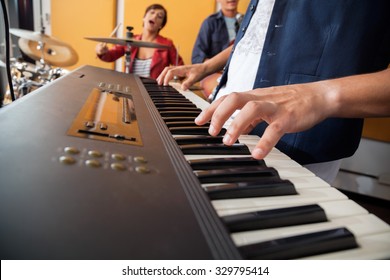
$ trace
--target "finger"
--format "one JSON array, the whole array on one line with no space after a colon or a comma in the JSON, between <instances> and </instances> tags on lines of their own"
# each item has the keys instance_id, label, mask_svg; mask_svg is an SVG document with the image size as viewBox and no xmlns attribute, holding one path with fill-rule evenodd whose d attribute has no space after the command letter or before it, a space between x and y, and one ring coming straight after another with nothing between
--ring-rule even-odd
<instances>
[{"instance_id":1,"label":"finger","mask_svg":"<svg viewBox=\"0 0 390 280\"><path fill-rule=\"evenodd\" d=\"M276 122L272 122L265 130L264 133L261 138L252 152L252 156L257 159L262 159L271 152L272 149L278 142L284 134L284 130L280 124Z\"/></svg>"},{"instance_id":2,"label":"finger","mask_svg":"<svg viewBox=\"0 0 390 280\"><path fill-rule=\"evenodd\" d=\"M188 90L191 86L192 85L194 84L194 80L193 82L194 79L190 76L184 80L183 81L181 85L181 89L184 90Z\"/></svg>"},{"instance_id":3,"label":"finger","mask_svg":"<svg viewBox=\"0 0 390 280\"><path fill-rule=\"evenodd\" d=\"M195 120L195 123L198 125L203 125L209 121L210 121L213 114L215 110L223 100L226 97L222 97L211 104L201 112Z\"/></svg>"},{"instance_id":4,"label":"finger","mask_svg":"<svg viewBox=\"0 0 390 280\"><path fill-rule=\"evenodd\" d=\"M174 68L168 68L168 69L165 76L163 80L163 85L165 86L169 85L169 83L173 78L175 74L175 72Z\"/></svg>"},{"instance_id":5,"label":"finger","mask_svg":"<svg viewBox=\"0 0 390 280\"><path fill-rule=\"evenodd\" d=\"M156 80L158 84L158 85L162 85L163 82L167 72L169 68L167 67L164 68L164 69L157 78Z\"/></svg>"},{"instance_id":6,"label":"finger","mask_svg":"<svg viewBox=\"0 0 390 280\"><path fill-rule=\"evenodd\" d=\"M239 113L235 116L233 120L229 126L223 140L224 144L229 145L233 144L238 138L241 134L246 134L252 130L258 123L262 121L261 112L257 102L250 101L243 106Z\"/></svg>"},{"instance_id":7,"label":"finger","mask_svg":"<svg viewBox=\"0 0 390 280\"><path fill-rule=\"evenodd\" d=\"M247 100L251 98L249 95L241 93L231 93L225 97L217 106L214 110L212 114L209 133L212 135L217 135L220 131L223 126L230 117L247 102ZM228 137L225 139L228 140Z\"/></svg>"}]
</instances>

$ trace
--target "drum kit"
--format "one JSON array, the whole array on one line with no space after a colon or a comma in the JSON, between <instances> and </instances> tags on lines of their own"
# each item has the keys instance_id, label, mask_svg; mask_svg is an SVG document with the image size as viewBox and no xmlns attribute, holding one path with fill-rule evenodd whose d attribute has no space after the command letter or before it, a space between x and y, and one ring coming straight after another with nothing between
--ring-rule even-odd
<instances>
[{"instance_id":1,"label":"drum kit","mask_svg":"<svg viewBox=\"0 0 390 280\"><path fill-rule=\"evenodd\" d=\"M78 60L78 56L75 50L68 44L60 40L40 32L35 32L27 30L11 28L10 33L15 36L19 37L18 46L25 55L35 61L35 64L26 61L22 58L11 58L10 63L11 75L15 98L19 98L44 85L54 80L67 73L67 70L59 68L74 65ZM11 99L9 91L7 91L4 97L4 104L10 103Z\"/></svg>"},{"instance_id":2,"label":"drum kit","mask_svg":"<svg viewBox=\"0 0 390 280\"><path fill-rule=\"evenodd\" d=\"M19 98L69 72L61 67L70 66L76 64L78 60L78 56L75 50L68 44L51 36L44 34L44 32L35 32L27 30L11 28L9 32L19 38L18 45L22 52L30 58L35 60L35 65L20 59L10 58L12 80L15 98ZM126 38L111 37L85 37L85 39L100 42L128 46L129 50L132 46L137 47L156 48L161 49L168 48L168 46L151 42L134 39L131 32L127 32L132 35ZM4 97L4 105L12 102L9 91L7 91ZM126 58L128 64L130 60L129 51ZM131 31L132 28L127 27Z\"/></svg>"}]
</instances>

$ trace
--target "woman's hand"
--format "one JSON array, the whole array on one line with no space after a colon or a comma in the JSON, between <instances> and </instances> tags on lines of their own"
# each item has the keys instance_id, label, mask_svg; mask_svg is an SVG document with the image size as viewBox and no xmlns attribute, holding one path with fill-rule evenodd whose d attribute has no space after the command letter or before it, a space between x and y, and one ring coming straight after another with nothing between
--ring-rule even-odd
<instances>
[{"instance_id":1,"label":"woman's hand","mask_svg":"<svg viewBox=\"0 0 390 280\"><path fill-rule=\"evenodd\" d=\"M99 56L101 56L107 53L108 52L108 48L106 43L100 43L96 45L95 50L96 54Z\"/></svg>"}]
</instances>

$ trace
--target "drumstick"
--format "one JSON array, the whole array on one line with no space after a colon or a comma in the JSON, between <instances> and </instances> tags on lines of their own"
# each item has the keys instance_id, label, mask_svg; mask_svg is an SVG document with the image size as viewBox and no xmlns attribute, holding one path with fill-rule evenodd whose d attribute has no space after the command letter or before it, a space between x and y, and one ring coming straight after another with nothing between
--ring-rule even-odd
<instances>
[{"instance_id":1,"label":"drumstick","mask_svg":"<svg viewBox=\"0 0 390 280\"><path fill-rule=\"evenodd\" d=\"M119 28L121 24L120 22L114 29L111 33L109 37L113 37ZM102 47L106 47L107 43L105 41L103 44L102 42ZM95 57L98 58L98 56Z\"/></svg>"},{"instance_id":2,"label":"drumstick","mask_svg":"<svg viewBox=\"0 0 390 280\"><path fill-rule=\"evenodd\" d=\"M113 37L119 28L121 24L120 22L114 29L110 35L109 37Z\"/></svg>"},{"instance_id":3,"label":"drumstick","mask_svg":"<svg viewBox=\"0 0 390 280\"><path fill-rule=\"evenodd\" d=\"M114 29L111 33L109 37L113 37L119 28L121 24L120 22ZM106 46L107 45L106 41L104 44L103 42L103 46Z\"/></svg>"},{"instance_id":4,"label":"drumstick","mask_svg":"<svg viewBox=\"0 0 390 280\"><path fill-rule=\"evenodd\" d=\"M180 47L178 44L177 48L176 57L175 66L178 66L179 57Z\"/></svg>"},{"instance_id":5,"label":"drumstick","mask_svg":"<svg viewBox=\"0 0 390 280\"><path fill-rule=\"evenodd\" d=\"M179 56L180 47L179 45L177 46L176 57L175 66L178 66ZM175 75L174 77L174 81L178 81L178 79L179 81L178 76Z\"/></svg>"}]
</instances>

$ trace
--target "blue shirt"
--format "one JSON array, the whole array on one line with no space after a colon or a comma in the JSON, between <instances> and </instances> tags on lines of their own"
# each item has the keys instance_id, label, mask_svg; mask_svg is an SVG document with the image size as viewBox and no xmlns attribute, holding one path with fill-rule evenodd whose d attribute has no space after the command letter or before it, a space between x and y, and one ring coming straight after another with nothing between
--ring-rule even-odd
<instances>
[{"instance_id":1,"label":"blue shirt","mask_svg":"<svg viewBox=\"0 0 390 280\"><path fill-rule=\"evenodd\" d=\"M202 63L206 58L210 58L214 56L229 46L230 42L227 27L225 22L224 17L221 11L220 11L211 15L204 20L202 24L193 48L192 55L192 63Z\"/></svg>"},{"instance_id":2,"label":"blue shirt","mask_svg":"<svg viewBox=\"0 0 390 280\"><path fill-rule=\"evenodd\" d=\"M273 86L310 82L358 74L373 72L386 69L390 61L390 18L388 14L390 10L390 0L276 0L267 33L255 81L254 88L261 88ZM330 118L304 132L287 134L281 138L276 147L296 161L302 164L307 164L331 161L351 156L355 152L359 145L363 123L363 119L352 119ZM244 35L258 4L260 0L251 0L236 39L236 45ZM261 123L251 133L262 136L267 124ZM219 88L226 83L229 61L220 81Z\"/></svg>"}]
</instances>

